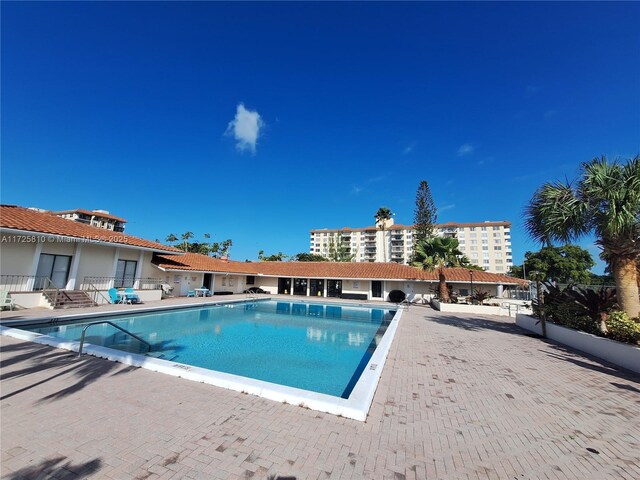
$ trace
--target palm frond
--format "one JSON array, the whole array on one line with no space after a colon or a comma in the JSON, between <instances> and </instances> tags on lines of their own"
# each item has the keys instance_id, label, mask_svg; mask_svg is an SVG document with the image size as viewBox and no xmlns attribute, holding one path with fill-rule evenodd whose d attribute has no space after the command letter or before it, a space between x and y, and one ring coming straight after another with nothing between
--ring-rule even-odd
<instances>
[{"instance_id":1,"label":"palm frond","mask_svg":"<svg viewBox=\"0 0 640 480\"><path fill-rule=\"evenodd\" d=\"M545 184L536 191L533 197L525 209L525 228L532 237L541 243L549 243L554 240L566 243L574 241L589 231L589 219L587 215L587 205L578 196L570 184L557 182Z\"/></svg>"}]
</instances>

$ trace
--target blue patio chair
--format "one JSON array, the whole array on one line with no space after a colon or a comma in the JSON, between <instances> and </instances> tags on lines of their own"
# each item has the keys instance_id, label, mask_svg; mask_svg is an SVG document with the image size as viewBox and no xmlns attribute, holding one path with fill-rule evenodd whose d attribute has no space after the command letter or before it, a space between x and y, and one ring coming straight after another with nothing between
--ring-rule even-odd
<instances>
[{"instance_id":1,"label":"blue patio chair","mask_svg":"<svg viewBox=\"0 0 640 480\"><path fill-rule=\"evenodd\" d=\"M125 291L125 295L128 302L135 303L140 303L140 299L138 295L134 292L133 288L126 288Z\"/></svg>"},{"instance_id":2,"label":"blue patio chair","mask_svg":"<svg viewBox=\"0 0 640 480\"><path fill-rule=\"evenodd\" d=\"M195 290L188 290L187 295L187 297L195 297L196 295L196 294Z\"/></svg>"},{"instance_id":3,"label":"blue patio chair","mask_svg":"<svg viewBox=\"0 0 640 480\"><path fill-rule=\"evenodd\" d=\"M118 293L116 288L110 288L108 292L109 294L110 300L112 304L116 304L121 302L122 301L121 297L118 296Z\"/></svg>"}]
</instances>

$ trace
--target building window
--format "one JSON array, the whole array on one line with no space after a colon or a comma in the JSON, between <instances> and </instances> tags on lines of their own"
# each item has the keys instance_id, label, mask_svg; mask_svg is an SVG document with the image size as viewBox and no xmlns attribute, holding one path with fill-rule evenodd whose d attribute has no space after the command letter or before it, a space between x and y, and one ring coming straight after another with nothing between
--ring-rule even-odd
<instances>
[{"instance_id":1,"label":"building window","mask_svg":"<svg viewBox=\"0 0 640 480\"><path fill-rule=\"evenodd\" d=\"M133 288L134 281L137 265L137 261L127 260L118 260L117 264L115 277L114 282L114 288Z\"/></svg>"},{"instance_id":2,"label":"building window","mask_svg":"<svg viewBox=\"0 0 640 480\"><path fill-rule=\"evenodd\" d=\"M500 227L498 226L493 226L493 230L496 231L496 230L500 230Z\"/></svg>"},{"instance_id":3,"label":"building window","mask_svg":"<svg viewBox=\"0 0 640 480\"><path fill-rule=\"evenodd\" d=\"M481 227L481 229L482 231L486 231L488 229L486 228L488 227L485 226Z\"/></svg>"},{"instance_id":4,"label":"building window","mask_svg":"<svg viewBox=\"0 0 640 480\"><path fill-rule=\"evenodd\" d=\"M246 279L246 284L249 285L254 285L255 283L255 276L247 276Z\"/></svg>"},{"instance_id":5,"label":"building window","mask_svg":"<svg viewBox=\"0 0 640 480\"><path fill-rule=\"evenodd\" d=\"M494 246L494 250L497 251L502 250L502 247L500 246Z\"/></svg>"},{"instance_id":6,"label":"building window","mask_svg":"<svg viewBox=\"0 0 640 480\"><path fill-rule=\"evenodd\" d=\"M39 260L34 287L35 290L42 290L45 286L45 278L49 278L57 288L61 288L62 289L66 287L72 257L64 255L41 254Z\"/></svg>"},{"instance_id":7,"label":"building window","mask_svg":"<svg viewBox=\"0 0 640 480\"><path fill-rule=\"evenodd\" d=\"M488 250L488 246L487 245L483 245L482 248L483 252L484 251Z\"/></svg>"},{"instance_id":8,"label":"building window","mask_svg":"<svg viewBox=\"0 0 640 480\"><path fill-rule=\"evenodd\" d=\"M476 229L476 227L470 227L469 230L471 231L475 231Z\"/></svg>"}]
</instances>

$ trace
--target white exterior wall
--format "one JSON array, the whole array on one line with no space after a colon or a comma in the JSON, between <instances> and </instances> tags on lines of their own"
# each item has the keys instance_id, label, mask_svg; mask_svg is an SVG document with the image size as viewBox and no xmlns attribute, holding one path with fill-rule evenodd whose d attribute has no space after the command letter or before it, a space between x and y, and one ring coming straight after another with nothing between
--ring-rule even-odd
<instances>
[{"instance_id":1,"label":"white exterior wall","mask_svg":"<svg viewBox=\"0 0 640 480\"><path fill-rule=\"evenodd\" d=\"M258 287L263 289L271 294L277 294L278 286L278 277L273 277L255 276L255 283L254 287Z\"/></svg>"},{"instance_id":2,"label":"white exterior wall","mask_svg":"<svg viewBox=\"0 0 640 480\"><path fill-rule=\"evenodd\" d=\"M439 225L435 233L439 235L456 235L460 243L460 250L475 264L482 267L489 272L507 274L513 264L510 225L499 222L480 222L473 225L452 224ZM376 262L393 261L396 252L395 260L399 260L408 265L414 250L413 238L415 231L413 226L394 226L391 220L386 226L384 233L377 228L375 232L375 252L373 256L367 256L365 249L367 245L366 240L367 232L373 230L357 229L314 231L310 233L310 252L328 257L328 241L331 236L335 239L338 234L344 235L351 235L350 245L351 253L355 255L354 261L359 262L375 260ZM399 241L392 242L395 236ZM386 256L382 253L386 247ZM486 239L486 243L481 242ZM484 245L487 249L483 250Z\"/></svg>"},{"instance_id":3,"label":"white exterior wall","mask_svg":"<svg viewBox=\"0 0 640 480\"><path fill-rule=\"evenodd\" d=\"M112 276L112 272L115 248L107 247L102 247L98 245L84 244L80 252L80 262L78 268L76 279L76 288L80 288L84 282L85 277L94 277L103 276L108 277Z\"/></svg>"},{"instance_id":4,"label":"white exterior wall","mask_svg":"<svg viewBox=\"0 0 640 480\"><path fill-rule=\"evenodd\" d=\"M342 280L342 294L363 294L367 295L367 298L370 298L371 286L371 281L369 280L345 279L347 280Z\"/></svg>"},{"instance_id":5,"label":"white exterior wall","mask_svg":"<svg viewBox=\"0 0 640 480\"><path fill-rule=\"evenodd\" d=\"M69 279L66 289L81 289L85 277L113 277L117 250L117 259L135 260L138 264L137 277L149 277L158 278L164 276L159 274L159 270L151 264L152 253L138 249L125 246L102 245L88 242L68 241L66 237L47 236L39 234L27 235L14 235L3 232L2 237L8 240L0 245L0 271L2 275L17 275L30 276L35 275L41 254L66 255L72 257L69 273ZM15 290L20 288L10 288L8 284L5 289ZM15 279L6 279L7 282L15 282ZM28 287L25 278L23 289Z\"/></svg>"},{"instance_id":6,"label":"white exterior wall","mask_svg":"<svg viewBox=\"0 0 640 480\"><path fill-rule=\"evenodd\" d=\"M36 247L35 243L8 242L0 244L0 270L3 275L31 275L31 266ZM14 236L2 234L7 238Z\"/></svg>"}]
</instances>

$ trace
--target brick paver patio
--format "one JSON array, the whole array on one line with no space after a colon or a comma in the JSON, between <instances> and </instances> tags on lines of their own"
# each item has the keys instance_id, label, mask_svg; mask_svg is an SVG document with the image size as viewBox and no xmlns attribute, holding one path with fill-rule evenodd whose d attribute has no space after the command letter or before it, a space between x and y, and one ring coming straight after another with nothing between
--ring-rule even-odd
<instances>
[{"instance_id":1,"label":"brick paver patio","mask_svg":"<svg viewBox=\"0 0 640 480\"><path fill-rule=\"evenodd\" d=\"M545 478L560 479L640 479L640 384L637 376L558 345L528 336L505 317L467 317L441 313L415 305L404 315L388 359L366 423L346 419L90 357L77 358L69 352L2 337L1 426L2 477L7 479L40 478L160 479L193 478L280 478L501 479Z\"/></svg>"}]
</instances>

